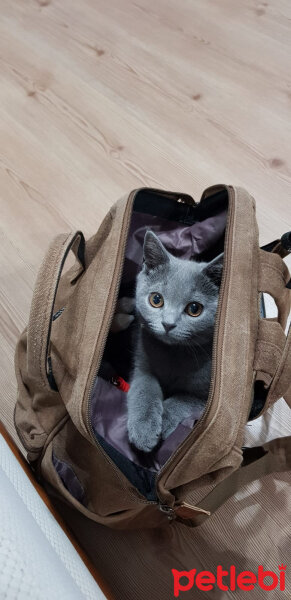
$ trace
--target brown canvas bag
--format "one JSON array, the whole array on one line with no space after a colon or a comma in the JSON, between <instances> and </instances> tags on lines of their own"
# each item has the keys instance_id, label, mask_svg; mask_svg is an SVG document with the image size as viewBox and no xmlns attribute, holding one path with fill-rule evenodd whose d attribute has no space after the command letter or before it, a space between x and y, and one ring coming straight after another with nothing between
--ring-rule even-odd
<instances>
[{"instance_id":1,"label":"brown canvas bag","mask_svg":"<svg viewBox=\"0 0 291 600\"><path fill-rule=\"evenodd\" d=\"M286 337L284 332L290 309L290 275L283 259L291 250L290 236L286 235L262 249L259 245L254 200L244 189L220 185L207 189L198 204L188 195L146 188L134 191L122 198L112 207L95 235L86 242L81 232L58 235L52 242L40 268L34 291L29 322L17 345L15 360L18 394L15 410L15 425L32 467L44 485L91 519L114 528L155 527L176 519L189 526L199 525L242 485L267 473L291 469L291 436L274 440L256 448L243 448L245 426L249 419L258 417L282 396L291 408L291 333ZM224 263L214 337L209 398L204 415L190 426L181 429L176 447L149 466L123 453L125 418L118 411L127 393L112 385L112 380L101 375L106 353L114 351L114 335L110 330L117 301L124 285L127 290L130 269L141 268L141 240L146 228L155 228L164 233L174 250L189 249L190 233L198 257L209 259L224 250ZM278 310L278 318L269 319L262 316L262 292L270 294L275 300ZM70 250L75 254L75 265L67 270L63 269ZM112 433L123 430L123 437L119 447ZM255 398L260 409L251 413ZM115 393L117 400L114 406L111 396Z\"/></svg>"}]
</instances>

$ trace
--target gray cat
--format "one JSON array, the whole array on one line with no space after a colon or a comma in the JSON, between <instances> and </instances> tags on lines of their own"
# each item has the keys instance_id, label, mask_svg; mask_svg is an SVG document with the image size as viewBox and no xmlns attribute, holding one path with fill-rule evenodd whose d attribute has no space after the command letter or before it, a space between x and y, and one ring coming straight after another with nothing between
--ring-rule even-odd
<instances>
[{"instance_id":1,"label":"gray cat","mask_svg":"<svg viewBox=\"0 0 291 600\"><path fill-rule=\"evenodd\" d=\"M136 311L138 327L133 372L127 397L128 413L128 430L129 440L136 448L149 453L161 439L168 437L181 421L193 413L193 407L199 406L203 409L207 401L210 381L213 332L222 270L222 254L209 263L180 259L171 255L153 232L147 231L144 242L144 262L142 270L137 277L136 294Z\"/></svg>"}]
</instances>

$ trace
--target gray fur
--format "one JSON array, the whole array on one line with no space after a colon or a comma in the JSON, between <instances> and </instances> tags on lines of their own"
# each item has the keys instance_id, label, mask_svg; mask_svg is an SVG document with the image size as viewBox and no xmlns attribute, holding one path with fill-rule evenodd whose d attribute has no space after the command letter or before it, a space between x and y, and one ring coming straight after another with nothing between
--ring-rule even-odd
<instances>
[{"instance_id":1,"label":"gray fur","mask_svg":"<svg viewBox=\"0 0 291 600\"><path fill-rule=\"evenodd\" d=\"M213 332L218 298L218 290L222 269L222 254L210 263L200 263L173 257L164 247L154 232L147 231L144 242L144 262L143 267L137 278L136 293L136 310L138 326L133 372L127 397L128 411L128 433L130 442L137 448L148 453L156 446L160 439L168 437L181 421L193 413L193 407L198 405L204 408L207 401L210 381ZM199 317L192 317L185 313L185 307L193 300L203 305L203 311ZM164 306L160 308L152 307L149 302L149 295L153 292L161 293L164 299Z\"/></svg>"}]
</instances>

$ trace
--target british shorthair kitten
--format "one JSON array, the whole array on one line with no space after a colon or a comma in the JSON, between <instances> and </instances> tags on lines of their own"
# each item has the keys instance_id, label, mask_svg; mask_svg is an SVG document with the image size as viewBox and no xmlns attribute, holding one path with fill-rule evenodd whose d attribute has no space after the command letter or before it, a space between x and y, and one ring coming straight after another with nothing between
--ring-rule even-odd
<instances>
[{"instance_id":1,"label":"british shorthair kitten","mask_svg":"<svg viewBox=\"0 0 291 600\"><path fill-rule=\"evenodd\" d=\"M223 262L223 253L209 263L176 258L167 251L157 236L152 231L147 231L144 241L144 261L142 269L137 277L135 301L136 305L137 333L133 371L127 396L129 441L138 449L145 452L151 452L161 439L167 438L182 420L191 416L194 407L200 406L202 411L207 401L210 382L213 334Z\"/></svg>"}]
</instances>

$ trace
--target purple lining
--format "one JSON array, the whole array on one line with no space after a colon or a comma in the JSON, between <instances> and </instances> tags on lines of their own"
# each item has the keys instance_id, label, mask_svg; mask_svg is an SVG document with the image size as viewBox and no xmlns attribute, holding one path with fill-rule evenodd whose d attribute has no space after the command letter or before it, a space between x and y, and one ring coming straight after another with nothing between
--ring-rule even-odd
<instances>
[{"instance_id":1,"label":"purple lining","mask_svg":"<svg viewBox=\"0 0 291 600\"><path fill-rule=\"evenodd\" d=\"M133 213L131 220L125 257L125 264L122 278L122 282L126 282L133 279L137 274L142 264L143 258L143 243L146 230L150 229L156 233L169 252L178 257L188 259L198 256L203 252L215 245L224 233L227 212L225 209L223 212L191 225L186 225L180 222L172 221L156 216L140 213Z\"/></svg>"},{"instance_id":2,"label":"purple lining","mask_svg":"<svg viewBox=\"0 0 291 600\"><path fill-rule=\"evenodd\" d=\"M200 419L203 411L193 408L193 416L182 421L173 433L158 446L156 450L148 454L136 452L129 444L127 432L127 413L126 394L101 377L97 377L93 389L91 403L91 417L93 429L111 445L127 458L136 464L152 471L159 471L172 454L188 435L196 422ZM156 232L166 248L176 256L188 259L198 255L214 246L224 234L227 211L225 210L216 215L190 225L142 213L133 213L130 226L125 256L125 260L122 278L122 283L127 283L134 280L141 267L143 258L143 241L146 230L150 229Z\"/></svg>"},{"instance_id":3,"label":"purple lining","mask_svg":"<svg viewBox=\"0 0 291 600\"><path fill-rule=\"evenodd\" d=\"M64 485L71 495L78 501L85 506L87 504L85 496L85 492L71 465L65 461L57 458L53 452L52 455L52 461L55 468L58 474Z\"/></svg>"}]
</instances>

